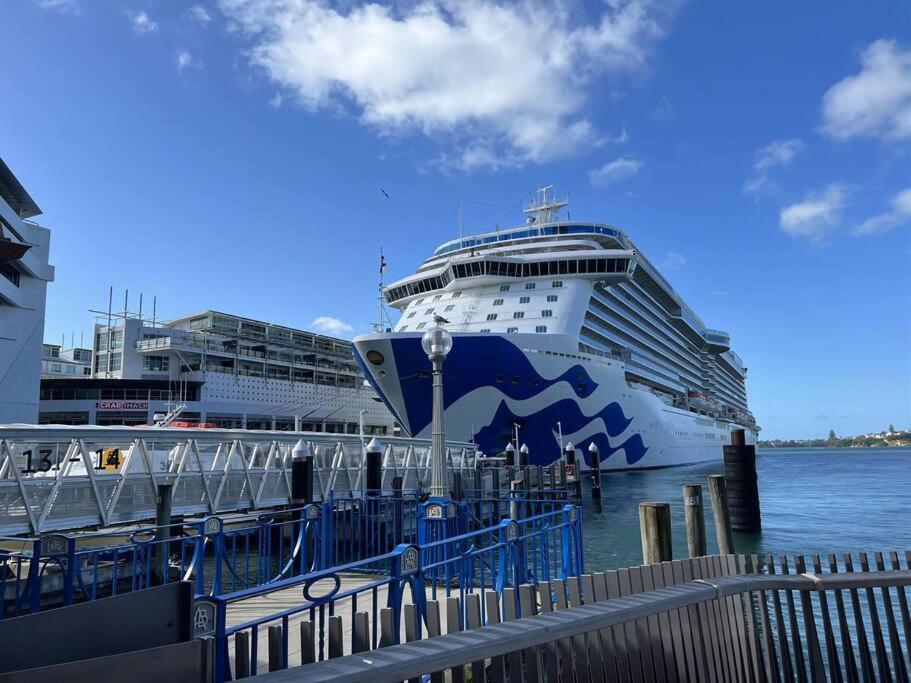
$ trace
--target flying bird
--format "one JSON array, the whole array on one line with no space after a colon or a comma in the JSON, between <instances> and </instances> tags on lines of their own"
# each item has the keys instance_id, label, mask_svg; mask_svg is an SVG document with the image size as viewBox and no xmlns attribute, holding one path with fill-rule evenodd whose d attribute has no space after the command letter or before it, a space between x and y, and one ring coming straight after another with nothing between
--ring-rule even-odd
<instances>
[{"instance_id":1,"label":"flying bird","mask_svg":"<svg viewBox=\"0 0 911 683\"><path fill-rule=\"evenodd\" d=\"M449 324L450 321L449 321L443 317L437 314L434 314L432 319L434 323L438 325L445 324Z\"/></svg>"},{"instance_id":2,"label":"flying bird","mask_svg":"<svg viewBox=\"0 0 911 683\"><path fill-rule=\"evenodd\" d=\"M388 193L383 189L381 187L381 192L384 196L384 197L388 199L389 197Z\"/></svg>"}]
</instances>

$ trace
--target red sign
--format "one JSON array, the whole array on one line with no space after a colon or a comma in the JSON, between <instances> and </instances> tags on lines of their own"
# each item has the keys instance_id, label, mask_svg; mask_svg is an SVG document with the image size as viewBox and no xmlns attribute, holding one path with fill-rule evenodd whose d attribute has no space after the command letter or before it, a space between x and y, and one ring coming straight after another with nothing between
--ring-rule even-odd
<instances>
[{"instance_id":1,"label":"red sign","mask_svg":"<svg viewBox=\"0 0 911 683\"><path fill-rule=\"evenodd\" d=\"M96 402L96 410L127 411L149 411L149 401L124 401L112 400L110 401L100 401Z\"/></svg>"}]
</instances>

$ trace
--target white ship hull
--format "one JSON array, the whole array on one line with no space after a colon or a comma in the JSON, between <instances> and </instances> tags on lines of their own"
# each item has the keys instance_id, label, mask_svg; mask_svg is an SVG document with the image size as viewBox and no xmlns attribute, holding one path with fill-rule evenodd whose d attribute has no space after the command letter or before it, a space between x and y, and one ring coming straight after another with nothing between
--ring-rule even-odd
<instances>
[{"instance_id":1,"label":"white ship hull","mask_svg":"<svg viewBox=\"0 0 911 683\"><path fill-rule=\"evenodd\" d=\"M572 442L583 456L592 442L598 445L602 470L658 468L721 460L723 445L730 443L730 430L745 427L732 422L719 420L667 405L656 394L629 385L622 362L578 353L569 335L455 333L453 347L444 364L444 416L447 439L474 441L487 455L501 452L519 424L519 442L529 446L531 464L546 465L560 457L561 444ZM354 340L357 359L373 385L407 432L415 437L430 438L431 390L430 364L421 349L419 333L366 334ZM756 430L746 427L748 443L756 442Z\"/></svg>"}]
</instances>

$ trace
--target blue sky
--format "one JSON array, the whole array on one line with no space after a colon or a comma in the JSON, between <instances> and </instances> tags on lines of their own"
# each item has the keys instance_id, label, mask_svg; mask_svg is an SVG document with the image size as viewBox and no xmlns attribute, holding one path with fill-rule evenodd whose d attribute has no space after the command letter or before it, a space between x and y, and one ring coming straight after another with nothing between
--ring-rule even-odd
<instances>
[{"instance_id":1,"label":"blue sky","mask_svg":"<svg viewBox=\"0 0 911 683\"><path fill-rule=\"evenodd\" d=\"M604 221L625 228L709 326L728 330L749 370L750 401L767 438L849 434L911 424L911 23L909 3L661 2L630 0L583 4L493 3L482 0L375 5L247 0L189 3L157 1L9 0L0 8L7 79L0 119L0 153L45 211L58 278L48 291L47 341L91 329L88 308L106 307L109 284L119 305L128 287L134 311L140 290L167 317L212 308L295 326L312 327L317 320L346 337L368 329L374 320L377 252L383 246L392 278L408 275L438 242L457 236L456 205L466 200L465 231L483 231L522 220L513 208L538 183L555 183L570 194L572 217Z\"/></svg>"}]
</instances>

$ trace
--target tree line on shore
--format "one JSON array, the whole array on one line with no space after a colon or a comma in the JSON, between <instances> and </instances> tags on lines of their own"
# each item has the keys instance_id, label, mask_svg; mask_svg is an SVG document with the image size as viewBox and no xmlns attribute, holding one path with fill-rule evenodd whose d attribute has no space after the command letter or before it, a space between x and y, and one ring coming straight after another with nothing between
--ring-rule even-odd
<instances>
[{"instance_id":1,"label":"tree line on shore","mask_svg":"<svg viewBox=\"0 0 911 683\"><path fill-rule=\"evenodd\" d=\"M828 437L816 439L782 439L758 440L758 447L778 448L813 447L911 447L911 429L905 430L895 430L894 426L890 424L888 429L878 433L865 434L854 436L838 437L831 428Z\"/></svg>"}]
</instances>

